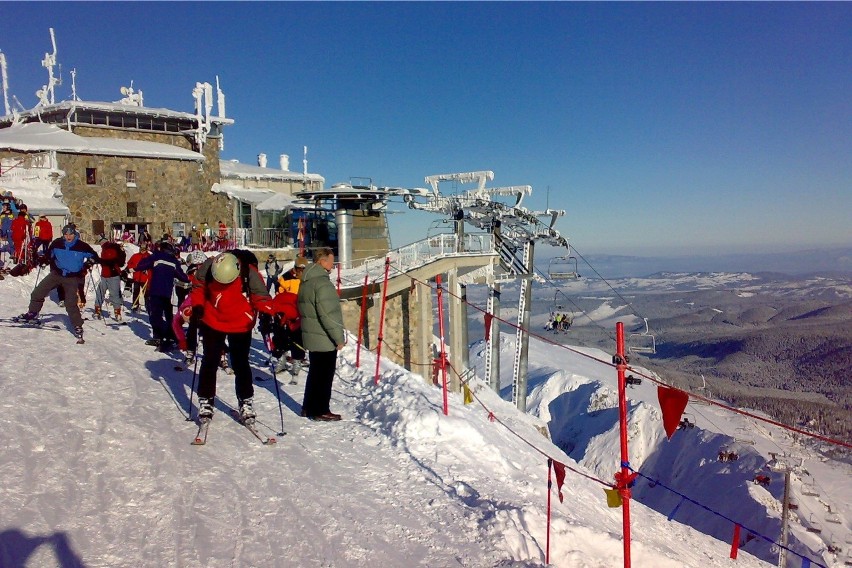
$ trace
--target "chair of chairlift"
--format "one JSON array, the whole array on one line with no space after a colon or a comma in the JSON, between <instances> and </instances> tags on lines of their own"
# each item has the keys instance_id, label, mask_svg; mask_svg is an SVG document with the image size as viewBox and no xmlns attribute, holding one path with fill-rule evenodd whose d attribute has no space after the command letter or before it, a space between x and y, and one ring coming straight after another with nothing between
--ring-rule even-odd
<instances>
[{"instance_id":1,"label":"chair of chairlift","mask_svg":"<svg viewBox=\"0 0 852 568\"><path fill-rule=\"evenodd\" d=\"M685 415L681 420L678 425L678 429L694 429L695 427L694 416L692 420L688 419L690 415Z\"/></svg>"},{"instance_id":2,"label":"chair of chairlift","mask_svg":"<svg viewBox=\"0 0 852 568\"><path fill-rule=\"evenodd\" d=\"M635 377L631 374L626 377L625 380L626 385L629 387L641 385L643 379Z\"/></svg>"},{"instance_id":3,"label":"chair of chairlift","mask_svg":"<svg viewBox=\"0 0 852 568\"><path fill-rule=\"evenodd\" d=\"M830 513L826 515L825 520L827 522L835 524L842 524L842 521L838 513L830 512Z\"/></svg>"},{"instance_id":4,"label":"chair of chairlift","mask_svg":"<svg viewBox=\"0 0 852 568\"><path fill-rule=\"evenodd\" d=\"M549 263L548 270L548 275L551 280L574 280L579 278L577 258L573 256L562 256L552 258Z\"/></svg>"},{"instance_id":5,"label":"chair of chairlift","mask_svg":"<svg viewBox=\"0 0 852 568\"><path fill-rule=\"evenodd\" d=\"M725 462L734 461L738 461L739 457L738 453L732 450L727 449L723 449L719 451L718 457L719 461Z\"/></svg>"},{"instance_id":6,"label":"chair of chairlift","mask_svg":"<svg viewBox=\"0 0 852 568\"><path fill-rule=\"evenodd\" d=\"M806 496L810 496L819 497L819 493L816 489L813 483L803 483L801 493Z\"/></svg>"},{"instance_id":7,"label":"chair of chairlift","mask_svg":"<svg viewBox=\"0 0 852 568\"><path fill-rule=\"evenodd\" d=\"M628 351L632 353L643 353L656 354L656 344L654 335L650 334L648 322L647 318L643 318L645 328L644 332L631 333L628 337L627 342Z\"/></svg>"}]
</instances>

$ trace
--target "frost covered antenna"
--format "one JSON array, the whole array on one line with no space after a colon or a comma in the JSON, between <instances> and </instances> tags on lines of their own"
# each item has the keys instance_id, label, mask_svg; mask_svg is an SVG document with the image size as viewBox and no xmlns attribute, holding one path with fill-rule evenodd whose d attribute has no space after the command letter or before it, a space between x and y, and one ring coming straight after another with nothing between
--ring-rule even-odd
<instances>
[{"instance_id":1,"label":"frost covered antenna","mask_svg":"<svg viewBox=\"0 0 852 568\"><path fill-rule=\"evenodd\" d=\"M124 97L118 103L123 105L132 106L143 107L143 94L140 89L138 92L133 89L133 81L131 80L129 87L121 87L120 92Z\"/></svg>"},{"instance_id":2,"label":"frost covered antenna","mask_svg":"<svg viewBox=\"0 0 852 568\"><path fill-rule=\"evenodd\" d=\"M72 68L70 72L72 80L71 90L72 92L72 101L77 101L81 99L77 96L76 87L76 68Z\"/></svg>"},{"instance_id":3,"label":"frost covered antenna","mask_svg":"<svg viewBox=\"0 0 852 568\"><path fill-rule=\"evenodd\" d=\"M200 151L203 146L211 129L212 122L210 116L213 107L212 92L212 86L208 83L203 83L197 82L193 92L193 97L195 100L195 112L198 125L194 132L195 142Z\"/></svg>"},{"instance_id":4,"label":"frost covered antenna","mask_svg":"<svg viewBox=\"0 0 852 568\"><path fill-rule=\"evenodd\" d=\"M7 65L5 55L0 50L0 79L2 79L2 86L5 114L6 115L12 114L8 96L8 80Z\"/></svg>"},{"instance_id":5,"label":"frost covered antenna","mask_svg":"<svg viewBox=\"0 0 852 568\"><path fill-rule=\"evenodd\" d=\"M54 28L49 28L53 51L52 53L46 53L42 62L42 66L48 70L48 83L35 93L39 100L38 106L41 106L55 103L55 86L61 84L61 80L55 77L53 72L54 68L57 64L56 60L57 50L54 32Z\"/></svg>"},{"instance_id":6,"label":"frost covered antenna","mask_svg":"<svg viewBox=\"0 0 852 568\"><path fill-rule=\"evenodd\" d=\"M216 79L217 105L217 110L219 118L225 118L225 96L223 92L220 87L219 78L217 74Z\"/></svg>"}]
</instances>

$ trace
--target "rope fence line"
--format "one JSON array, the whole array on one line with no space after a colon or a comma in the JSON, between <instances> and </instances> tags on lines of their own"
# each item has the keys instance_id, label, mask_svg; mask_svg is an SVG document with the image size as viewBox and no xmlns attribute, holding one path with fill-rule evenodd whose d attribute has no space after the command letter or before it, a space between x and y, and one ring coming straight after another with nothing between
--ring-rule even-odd
<instances>
[{"instance_id":1,"label":"rope fence line","mask_svg":"<svg viewBox=\"0 0 852 568\"><path fill-rule=\"evenodd\" d=\"M764 540L805 560L809 561L812 565L827 568L825 565L816 562L805 556L778 542L754 529L750 528L711 508L666 485L662 482L656 479L652 478L633 468L628 464L624 464L630 471L647 480L652 488L661 487L680 497L682 501L687 501L710 513L728 521L746 530L751 534ZM681 504L680 502L670 514L668 518L671 521Z\"/></svg>"},{"instance_id":2,"label":"rope fence line","mask_svg":"<svg viewBox=\"0 0 852 568\"><path fill-rule=\"evenodd\" d=\"M690 397L759 421L765 422L784 429L828 443L852 449L852 443L846 442L779 422L708 398L683 389L677 388L638 370L628 365L627 369L636 374L647 379L656 384L686 394ZM484 309L472 303L451 291L445 289L446 293L483 314L488 314L492 319L515 329L523 331L530 336L551 345L556 346L601 364L616 369L615 364L578 350L574 348L557 342L522 327L515 323L489 313ZM433 290L436 288L431 285L406 272L394 267L395 271L404 276Z\"/></svg>"}]
</instances>

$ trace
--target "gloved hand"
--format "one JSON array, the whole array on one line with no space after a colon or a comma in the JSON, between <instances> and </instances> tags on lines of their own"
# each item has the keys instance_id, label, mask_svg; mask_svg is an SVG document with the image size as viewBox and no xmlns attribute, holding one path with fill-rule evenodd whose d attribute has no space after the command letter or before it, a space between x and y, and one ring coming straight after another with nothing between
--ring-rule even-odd
<instances>
[{"instance_id":1,"label":"gloved hand","mask_svg":"<svg viewBox=\"0 0 852 568\"><path fill-rule=\"evenodd\" d=\"M49 264L49 259L48 255L44 254L40 254L37 258L37 262L39 266L45 266Z\"/></svg>"},{"instance_id":2,"label":"gloved hand","mask_svg":"<svg viewBox=\"0 0 852 568\"><path fill-rule=\"evenodd\" d=\"M95 263L95 261L93 257L87 257L84 261L83 266L88 269L92 267Z\"/></svg>"},{"instance_id":3,"label":"gloved hand","mask_svg":"<svg viewBox=\"0 0 852 568\"><path fill-rule=\"evenodd\" d=\"M204 305L193 305L192 308L192 317L196 322L202 320L204 313Z\"/></svg>"}]
</instances>

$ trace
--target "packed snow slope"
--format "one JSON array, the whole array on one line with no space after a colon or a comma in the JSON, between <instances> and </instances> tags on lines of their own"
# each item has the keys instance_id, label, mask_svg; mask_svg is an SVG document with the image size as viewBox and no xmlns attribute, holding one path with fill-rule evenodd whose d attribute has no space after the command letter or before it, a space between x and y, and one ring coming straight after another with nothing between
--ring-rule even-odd
<instances>
[{"instance_id":1,"label":"packed snow slope","mask_svg":"<svg viewBox=\"0 0 852 568\"><path fill-rule=\"evenodd\" d=\"M589 468L566 455L539 432L540 419L523 414L484 387L476 386L477 395L511 430L491 420L479 404L464 406L460 396L450 395L450 416L443 416L441 392L419 377L383 360L378 384L374 384L375 357L363 352L360 369L354 368L355 348L351 340L340 355L331 408L346 417L339 423L312 422L299 417L305 375L295 385L271 380L259 336L252 354L256 380L256 405L263 434L276 436L283 422L285 432L272 447L261 444L228 415L235 402L232 378L220 371L217 410L206 446L191 446L197 427L187 419L194 370L177 370L179 360L142 344L151 334L145 315L124 326L87 320L85 345L75 345L64 310L49 299L41 315L61 329L17 328L4 320L25 310L36 273L0 282L0 387L2 391L0 475L0 566L13 568L72 567L155 567L542 566L545 558L548 455L593 475L610 476L618 464L589 442L580 461L600 461ZM552 566L613 568L622 565L622 510L607 508L601 484L569 472L560 504L554 490L550 550ZM731 566L730 545L633 502L633 566L663 568ZM577 376L588 372L580 358L565 355L551 362L545 353L538 364L536 390L548 384L544 368ZM769 566L741 551L737 567Z\"/></svg>"}]
</instances>

